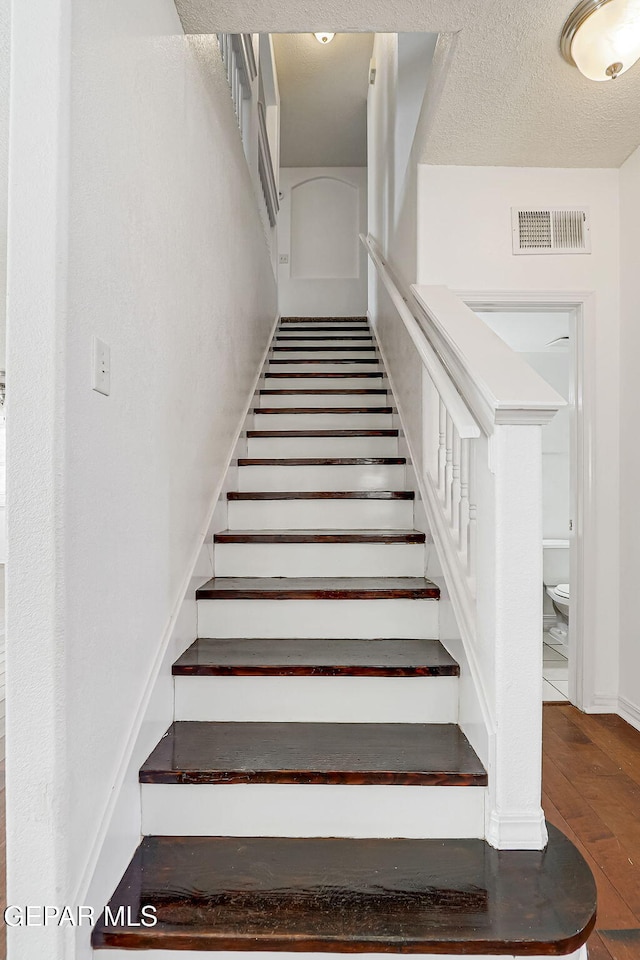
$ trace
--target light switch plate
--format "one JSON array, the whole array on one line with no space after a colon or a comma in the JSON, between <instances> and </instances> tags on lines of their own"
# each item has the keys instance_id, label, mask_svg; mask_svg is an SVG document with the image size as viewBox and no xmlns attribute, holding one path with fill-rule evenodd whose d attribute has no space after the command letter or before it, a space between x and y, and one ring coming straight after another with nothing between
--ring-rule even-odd
<instances>
[{"instance_id":1,"label":"light switch plate","mask_svg":"<svg viewBox=\"0 0 640 960\"><path fill-rule=\"evenodd\" d=\"M106 396L110 395L110 347L100 339L93 337L92 364L92 389Z\"/></svg>"},{"instance_id":2,"label":"light switch plate","mask_svg":"<svg viewBox=\"0 0 640 960\"><path fill-rule=\"evenodd\" d=\"M289 263L289 258L288 254L280 254L279 259L279 263L283 265Z\"/></svg>"}]
</instances>

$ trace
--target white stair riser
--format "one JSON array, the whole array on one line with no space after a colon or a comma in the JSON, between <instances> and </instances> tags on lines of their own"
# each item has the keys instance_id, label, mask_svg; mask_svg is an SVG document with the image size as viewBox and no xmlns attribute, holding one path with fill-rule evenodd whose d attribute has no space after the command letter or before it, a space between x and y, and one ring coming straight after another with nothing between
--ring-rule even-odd
<instances>
[{"instance_id":1,"label":"white stair riser","mask_svg":"<svg viewBox=\"0 0 640 960\"><path fill-rule=\"evenodd\" d=\"M298 543L264 544L216 543L214 553L215 576L248 577L373 577L424 576L425 564L425 544L388 544L332 543L320 544Z\"/></svg>"},{"instance_id":2,"label":"white stair riser","mask_svg":"<svg viewBox=\"0 0 640 960\"><path fill-rule=\"evenodd\" d=\"M199 600L197 604L198 612L198 637L241 638L245 637L286 638L340 638L347 637L359 639L398 638L439 639L438 625L439 613L437 600L381 599L377 600Z\"/></svg>"},{"instance_id":3,"label":"white stair riser","mask_svg":"<svg viewBox=\"0 0 640 960\"><path fill-rule=\"evenodd\" d=\"M270 389L354 389L373 387L378 388L386 386L386 380L382 377L351 377L345 373L346 375L333 378L321 377L273 377L265 376L264 387ZM278 373L286 373L290 372L283 369L272 371ZM306 373L311 372L307 369Z\"/></svg>"},{"instance_id":4,"label":"white stair riser","mask_svg":"<svg viewBox=\"0 0 640 960\"><path fill-rule=\"evenodd\" d=\"M485 788L477 787L280 784L142 784L142 834L147 835L328 837L445 838L483 838Z\"/></svg>"},{"instance_id":5,"label":"white stair riser","mask_svg":"<svg viewBox=\"0 0 640 960\"><path fill-rule=\"evenodd\" d=\"M325 372L345 374L356 373L379 372L380 368L376 362L367 363L335 362L314 358L313 364L302 363L298 361L284 364L269 362L268 368L269 372L276 372L291 373L295 372L306 373L314 372L321 373Z\"/></svg>"},{"instance_id":6,"label":"white stair riser","mask_svg":"<svg viewBox=\"0 0 640 960\"><path fill-rule=\"evenodd\" d=\"M260 395L260 406L264 408L274 407L283 408L296 406L306 407L377 407L391 405L388 395L384 393L378 394L332 394ZM271 386L266 389L279 389ZM304 386L296 389L309 389Z\"/></svg>"},{"instance_id":7,"label":"white stair riser","mask_svg":"<svg viewBox=\"0 0 640 960\"><path fill-rule=\"evenodd\" d=\"M385 490L401 490L406 488L405 466L377 464L343 465L278 466L241 466L238 471L240 491L288 491Z\"/></svg>"},{"instance_id":8,"label":"white stair riser","mask_svg":"<svg viewBox=\"0 0 640 960\"><path fill-rule=\"evenodd\" d=\"M338 413L291 414L285 413L271 414L257 413L254 417L254 429L264 430L341 429L391 429L393 425L391 414L357 413L346 414Z\"/></svg>"},{"instance_id":9,"label":"white stair riser","mask_svg":"<svg viewBox=\"0 0 640 960\"><path fill-rule=\"evenodd\" d=\"M398 457L398 438L385 436L309 437L249 437L247 442L248 446L248 458L317 458L326 457L330 458L387 457Z\"/></svg>"},{"instance_id":10,"label":"white stair riser","mask_svg":"<svg viewBox=\"0 0 640 960\"><path fill-rule=\"evenodd\" d=\"M338 499L334 500L310 499L306 500L282 500L228 501L228 521L229 529L239 530L272 529L411 529L414 523L413 500Z\"/></svg>"},{"instance_id":11,"label":"white stair riser","mask_svg":"<svg viewBox=\"0 0 640 960\"><path fill-rule=\"evenodd\" d=\"M458 679L454 677L403 678L399 677L307 677L182 676L174 678L175 702L175 719L194 721L273 722L396 723L458 723Z\"/></svg>"},{"instance_id":12,"label":"white stair riser","mask_svg":"<svg viewBox=\"0 0 640 960\"><path fill-rule=\"evenodd\" d=\"M337 359L345 359L349 360L358 359L367 359L373 362L378 359L376 353L370 349L346 350L336 347L332 349L314 350L309 351L303 347L299 350L274 350L270 359L287 359L291 360L300 359L322 360L333 361Z\"/></svg>"}]
</instances>

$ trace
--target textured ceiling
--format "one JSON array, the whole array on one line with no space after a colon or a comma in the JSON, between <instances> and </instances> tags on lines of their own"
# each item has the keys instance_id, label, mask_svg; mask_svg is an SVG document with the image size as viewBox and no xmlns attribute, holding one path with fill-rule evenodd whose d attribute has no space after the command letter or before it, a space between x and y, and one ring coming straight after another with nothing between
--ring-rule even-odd
<instances>
[{"instance_id":1,"label":"textured ceiling","mask_svg":"<svg viewBox=\"0 0 640 960\"><path fill-rule=\"evenodd\" d=\"M421 156L424 162L447 164L591 167L619 166L640 142L640 63L614 82L596 83L587 80L561 59L557 41L564 21L576 0L418 0L271 0L175 0L187 32L212 33L217 31L302 32L320 30L386 32L415 30L458 34Z\"/></svg>"},{"instance_id":2,"label":"textured ceiling","mask_svg":"<svg viewBox=\"0 0 640 960\"><path fill-rule=\"evenodd\" d=\"M320 44L311 33L273 35L281 103L281 165L288 167L325 166L366 166L366 110L369 66L373 43L373 34L337 34L333 41L325 45Z\"/></svg>"}]
</instances>

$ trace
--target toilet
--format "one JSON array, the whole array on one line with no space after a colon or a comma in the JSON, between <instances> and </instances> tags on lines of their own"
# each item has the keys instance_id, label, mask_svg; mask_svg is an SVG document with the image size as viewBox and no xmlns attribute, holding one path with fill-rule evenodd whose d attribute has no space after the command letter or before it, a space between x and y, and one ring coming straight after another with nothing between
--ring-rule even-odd
<instances>
[{"instance_id":1,"label":"toilet","mask_svg":"<svg viewBox=\"0 0 640 960\"><path fill-rule=\"evenodd\" d=\"M549 619L553 619L550 612L545 611L545 627L551 638L556 642L562 644L568 644L568 628L570 601L569 568L569 540L557 539L543 540L543 586L555 616L555 621L548 625Z\"/></svg>"}]
</instances>

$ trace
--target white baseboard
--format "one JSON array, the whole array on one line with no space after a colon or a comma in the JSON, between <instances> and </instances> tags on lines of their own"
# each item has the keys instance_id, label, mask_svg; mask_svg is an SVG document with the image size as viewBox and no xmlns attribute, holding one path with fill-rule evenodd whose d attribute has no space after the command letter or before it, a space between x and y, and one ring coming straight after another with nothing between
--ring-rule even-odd
<instances>
[{"instance_id":1,"label":"white baseboard","mask_svg":"<svg viewBox=\"0 0 640 960\"><path fill-rule=\"evenodd\" d=\"M584 708L585 712L591 714L600 714L611 713L618 714L620 706L619 699L615 694L595 693L592 697L590 703L586 704Z\"/></svg>"},{"instance_id":2,"label":"white baseboard","mask_svg":"<svg viewBox=\"0 0 640 960\"><path fill-rule=\"evenodd\" d=\"M636 729L640 731L640 707L631 701L621 695L618 699L618 708L616 712L627 722Z\"/></svg>"},{"instance_id":3,"label":"white baseboard","mask_svg":"<svg viewBox=\"0 0 640 960\"><path fill-rule=\"evenodd\" d=\"M486 835L487 842L497 849L504 850L544 849L548 840L548 836L545 819L543 813L500 814L494 809L488 816Z\"/></svg>"}]
</instances>

